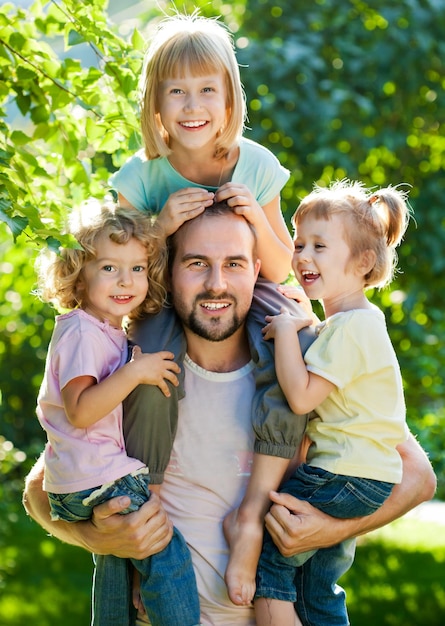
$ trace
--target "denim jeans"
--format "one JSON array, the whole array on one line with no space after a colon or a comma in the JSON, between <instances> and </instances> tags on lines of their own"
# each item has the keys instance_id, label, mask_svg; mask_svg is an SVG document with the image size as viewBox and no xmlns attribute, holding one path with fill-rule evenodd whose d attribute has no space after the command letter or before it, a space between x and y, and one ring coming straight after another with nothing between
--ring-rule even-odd
<instances>
[{"instance_id":1,"label":"denim jeans","mask_svg":"<svg viewBox=\"0 0 445 626\"><path fill-rule=\"evenodd\" d=\"M153 626L197 626L200 621L200 611L197 587L189 550L182 535L174 528L173 538L163 551L142 560L131 559L132 564L141 576L141 585L140 592L142 601ZM96 555L93 588L93 609L92 626L132 626L135 622L135 611L132 606L132 594L129 565L129 561L110 555ZM145 472L134 475L128 475L103 488L71 494L50 494L53 515L68 521L76 521L90 518L94 507L114 497L125 495L131 497L131 504L124 512L125 514L136 510L149 499L149 477Z\"/></svg>"},{"instance_id":2,"label":"denim jeans","mask_svg":"<svg viewBox=\"0 0 445 626\"><path fill-rule=\"evenodd\" d=\"M303 626L350 626L346 605L346 595L344 590L335 582L351 568L354 559L356 542L354 538L328 548L319 550L301 566L296 569L294 582L296 594L295 607Z\"/></svg>"},{"instance_id":3,"label":"denim jeans","mask_svg":"<svg viewBox=\"0 0 445 626\"><path fill-rule=\"evenodd\" d=\"M345 573L352 565L355 551L355 540L346 541L330 548L301 553L291 557L283 557L266 531L257 573L257 584L256 597L267 597L296 603L297 609L304 626L344 626L349 624L345 603L345 592L336 584L339 577ZM393 484L361 478L336 475L331 472L302 464L280 490L310 503L327 514L340 518L349 518L369 515L379 508L391 493Z\"/></svg>"}]
</instances>

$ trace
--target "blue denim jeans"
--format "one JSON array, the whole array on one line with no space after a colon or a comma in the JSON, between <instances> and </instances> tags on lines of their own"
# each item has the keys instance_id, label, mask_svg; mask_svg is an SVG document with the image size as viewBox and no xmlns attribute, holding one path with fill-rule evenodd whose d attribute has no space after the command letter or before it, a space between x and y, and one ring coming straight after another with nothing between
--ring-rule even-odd
<instances>
[{"instance_id":1,"label":"blue denim jeans","mask_svg":"<svg viewBox=\"0 0 445 626\"><path fill-rule=\"evenodd\" d=\"M130 561L141 576L141 585L140 592L142 601L153 626L197 626L200 621L200 611L197 586L189 550L182 535L175 528L173 538L166 548L161 552L142 560L131 559ZM132 605L132 592L128 560L109 555L96 555L93 588L93 609L92 626L132 626L135 622L135 611ZM133 512L149 499L149 477L145 472L134 475L128 475L106 486L96 490L92 489L74 494L49 494L53 517L71 521L90 519L94 507L112 498L123 495L131 497L131 504L123 513Z\"/></svg>"},{"instance_id":2,"label":"blue denim jeans","mask_svg":"<svg viewBox=\"0 0 445 626\"><path fill-rule=\"evenodd\" d=\"M330 548L307 552L284 558L279 552L268 533L266 531L257 573L257 584L256 597L274 598L295 603L301 620L305 626L344 626L349 624L345 603L345 592L337 585L337 580L352 566L355 550L355 540L346 541ZM302 464L280 490L310 503L317 508L328 514L338 518L349 518L369 515L379 508L391 493L394 484L360 478L337 475L322 469Z\"/></svg>"}]
</instances>

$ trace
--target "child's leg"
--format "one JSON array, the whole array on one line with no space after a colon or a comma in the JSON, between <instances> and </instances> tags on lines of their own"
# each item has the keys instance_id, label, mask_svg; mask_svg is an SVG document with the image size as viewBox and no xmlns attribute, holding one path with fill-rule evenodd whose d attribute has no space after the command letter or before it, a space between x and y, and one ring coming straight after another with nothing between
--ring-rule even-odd
<instances>
[{"instance_id":1,"label":"child's leg","mask_svg":"<svg viewBox=\"0 0 445 626\"><path fill-rule=\"evenodd\" d=\"M95 555L95 569L93 583L93 613L91 626L131 626L135 625L136 612L132 603L129 567L129 562L125 559L121 559L111 555Z\"/></svg>"},{"instance_id":2,"label":"child's leg","mask_svg":"<svg viewBox=\"0 0 445 626\"><path fill-rule=\"evenodd\" d=\"M223 524L225 536L230 548L230 555L225 574L225 580L230 598L235 605L247 605L252 601L255 590L255 577L258 560L261 552L263 536L263 520L270 506L269 491L277 489L289 463L288 459L260 454L254 454L252 470L246 493L239 508L234 510L224 519Z\"/></svg>"},{"instance_id":3,"label":"child's leg","mask_svg":"<svg viewBox=\"0 0 445 626\"><path fill-rule=\"evenodd\" d=\"M344 575L350 568L353 562L355 553L355 540L351 539L326 549L320 549L296 571L295 582L297 599L295 605L303 625L308 626L315 624L319 626L348 626L350 622L348 617L345 592L337 583L340 577Z\"/></svg>"},{"instance_id":4,"label":"child's leg","mask_svg":"<svg viewBox=\"0 0 445 626\"><path fill-rule=\"evenodd\" d=\"M255 610L256 626L303 626L296 613L293 603L280 600L265 598L259 598L255 600Z\"/></svg>"},{"instance_id":5,"label":"child's leg","mask_svg":"<svg viewBox=\"0 0 445 626\"><path fill-rule=\"evenodd\" d=\"M149 466L151 485L162 483L164 471L168 463L177 426L178 412L178 400L183 397L183 360L185 353L185 340L182 327L173 309L165 307L158 315L150 316L132 323L129 330L129 337L133 343L140 346L143 352L157 352L161 350L169 350L175 354L175 360L181 368L181 372L178 376L180 383L179 388L169 384L171 397L167 399L157 386L139 385L126 399L123 404L124 419L123 426L126 448L129 455L139 459Z\"/></svg>"},{"instance_id":6,"label":"child's leg","mask_svg":"<svg viewBox=\"0 0 445 626\"><path fill-rule=\"evenodd\" d=\"M306 425L306 416L297 416L291 411L277 380L275 370L273 342L264 340L261 331L265 324L265 315L279 313L282 306L286 306L292 311L296 305L294 301L287 298L277 291L275 284L259 279L256 285L251 309L247 322L247 328L251 353L256 366L255 370L256 390L252 410L254 431L256 436L254 460L250 482L245 496L238 510L231 513L224 522L224 531L230 547L230 557L225 578L231 600L236 604L247 604L252 600L255 584L255 576L256 566L261 549L264 516L270 506L269 491L277 489L289 464L289 460L293 457L302 440ZM299 334L304 352L315 337L311 330L303 329Z\"/></svg>"},{"instance_id":7,"label":"child's leg","mask_svg":"<svg viewBox=\"0 0 445 626\"><path fill-rule=\"evenodd\" d=\"M293 626L300 623L296 615L294 604L297 598L295 586L295 575L297 567L295 557L287 558L282 556L273 542L270 535L266 530L262 551L257 570L257 588L254 602L256 622L257 626L273 625L286 626Z\"/></svg>"},{"instance_id":8,"label":"child's leg","mask_svg":"<svg viewBox=\"0 0 445 626\"><path fill-rule=\"evenodd\" d=\"M199 599L190 552L182 535L175 528L173 538L166 548L161 552L141 561L132 560L133 565L141 574L141 583L140 592L142 601L153 626L197 626L200 622L200 612Z\"/></svg>"}]
</instances>

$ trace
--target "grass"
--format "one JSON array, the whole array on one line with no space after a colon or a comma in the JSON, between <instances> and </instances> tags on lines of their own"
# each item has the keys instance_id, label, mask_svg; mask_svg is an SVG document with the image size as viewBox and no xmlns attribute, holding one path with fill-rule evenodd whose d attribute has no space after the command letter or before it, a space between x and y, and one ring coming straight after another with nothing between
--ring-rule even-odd
<instances>
[{"instance_id":1,"label":"grass","mask_svg":"<svg viewBox=\"0 0 445 626\"><path fill-rule=\"evenodd\" d=\"M442 626L445 622L445 526L405 518L361 539L354 565L341 582L347 591L349 612L352 626L420 626ZM90 555L83 551L63 544L45 534L39 527L20 512L1 543L0 552L0 626L27 626L31 624L42 626L88 626L90 619L90 590L92 563Z\"/></svg>"},{"instance_id":2,"label":"grass","mask_svg":"<svg viewBox=\"0 0 445 626\"><path fill-rule=\"evenodd\" d=\"M32 623L41 626L87 626L90 622L90 586L93 567L91 555L80 549L63 544L49 536L23 513L19 515L7 537L1 541L5 546L0 551L0 626L27 626Z\"/></svg>"},{"instance_id":3,"label":"grass","mask_svg":"<svg viewBox=\"0 0 445 626\"><path fill-rule=\"evenodd\" d=\"M378 624L385 626L442 626L445 622L445 525L407 518L403 518L359 540L356 559L352 568L340 582L347 592L347 602L349 609L351 624L355 626Z\"/></svg>"}]
</instances>

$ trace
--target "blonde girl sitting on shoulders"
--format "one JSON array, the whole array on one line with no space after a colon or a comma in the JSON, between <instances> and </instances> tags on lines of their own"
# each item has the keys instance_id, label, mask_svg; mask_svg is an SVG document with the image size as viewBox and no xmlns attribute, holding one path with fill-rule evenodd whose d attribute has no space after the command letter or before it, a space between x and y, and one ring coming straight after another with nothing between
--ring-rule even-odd
<instances>
[{"instance_id":1,"label":"blonde girl sitting on shoulders","mask_svg":"<svg viewBox=\"0 0 445 626\"><path fill-rule=\"evenodd\" d=\"M289 408L276 379L272 344L263 341L261 331L266 314L278 313L286 299L277 284L287 278L291 268L292 242L280 208L280 193L290 174L269 150L242 136L246 114L245 98L231 35L220 21L194 15L175 15L160 21L148 49L141 78L141 124L144 148L132 157L111 180L122 204L155 214L165 236L171 235L186 221L196 217L215 201L224 201L256 229L261 269L247 326L252 357L256 365L257 393L253 404L252 417L256 438L252 475L246 495L239 509L226 517L224 527L231 551L225 577L230 599L238 605L249 604L253 598L256 567L261 548L264 516L270 506L269 491L278 487L291 459L299 447L306 424L306 416L296 417ZM173 433L177 419L177 401L183 395L182 384L167 400L154 388L140 388L126 400L125 434L127 442L140 458L151 456L143 429L151 416L165 415L171 421ZM185 349L182 331L171 311L164 309L163 313L132 325L130 335L147 352L166 346L173 352L178 363L182 364ZM301 336L304 351L313 338L312 330L302 329ZM162 459L155 471L161 481L168 459ZM223 298L225 285L221 285L218 297ZM294 302L287 301L290 307L299 306Z\"/></svg>"}]
</instances>

